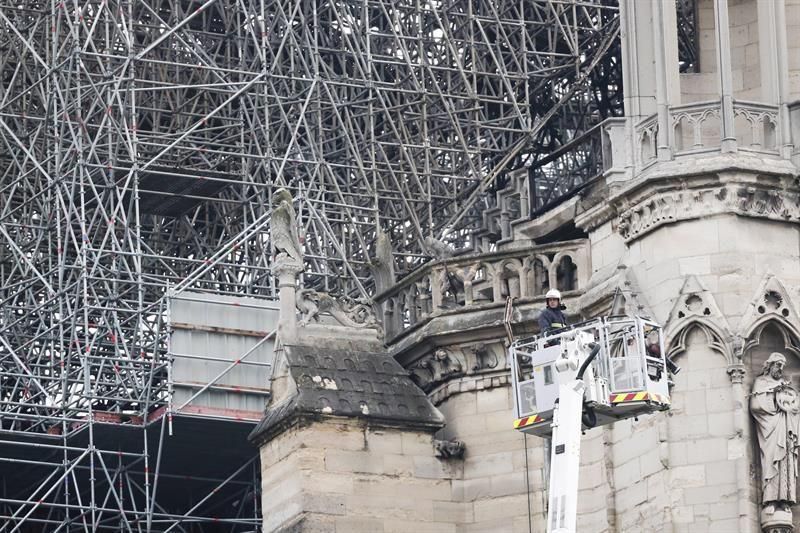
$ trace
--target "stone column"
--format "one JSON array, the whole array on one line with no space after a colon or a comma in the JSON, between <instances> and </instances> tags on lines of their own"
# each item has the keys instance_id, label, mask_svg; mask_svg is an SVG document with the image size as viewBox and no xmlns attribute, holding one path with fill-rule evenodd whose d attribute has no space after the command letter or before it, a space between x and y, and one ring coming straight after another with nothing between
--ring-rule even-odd
<instances>
[{"instance_id":1,"label":"stone column","mask_svg":"<svg viewBox=\"0 0 800 533\"><path fill-rule=\"evenodd\" d=\"M680 81L677 58L678 54L676 8L674 0L621 0L620 5L623 72L623 80L626 116L630 118L628 137L634 144L634 125L643 119L657 113L659 126L657 152L660 160L671 160L673 136L669 108L680 103ZM634 155L637 151L636 146L632 144L629 151Z\"/></svg>"},{"instance_id":2,"label":"stone column","mask_svg":"<svg viewBox=\"0 0 800 533\"><path fill-rule=\"evenodd\" d=\"M731 153L737 151L737 146L734 125L733 89L730 47L730 37L728 11L728 0L714 0L715 21L716 41L721 100L721 111L720 115L721 125L721 151Z\"/></svg>"},{"instance_id":3,"label":"stone column","mask_svg":"<svg viewBox=\"0 0 800 533\"><path fill-rule=\"evenodd\" d=\"M790 120L788 107L789 83L788 48L786 30L785 0L758 0L757 7L758 11L759 43L762 85L761 90L762 97L765 102L778 105L778 143L782 156L787 159L791 157L792 145Z\"/></svg>"},{"instance_id":4,"label":"stone column","mask_svg":"<svg viewBox=\"0 0 800 533\"><path fill-rule=\"evenodd\" d=\"M653 46L655 54L656 98L659 127L657 155L660 161L667 161L672 159L673 135L673 129L669 111L669 107L680 103L680 93L677 63L678 65L676 8L674 0L651 0L653 16Z\"/></svg>"},{"instance_id":5,"label":"stone column","mask_svg":"<svg viewBox=\"0 0 800 533\"><path fill-rule=\"evenodd\" d=\"M737 495L739 515L739 531L743 533L753 532L752 523L750 518L752 509L751 486L749 471L750 460L749 445L750 440L747 403L747 393L744 387L745 366L741 364L733 364L728 367L727 372L731 381L732 393L734 405L734 415L735 442L731 444L731 451L735 451Z\"/></svg>"},{"instance_id":6,"label":"stone column","mask_svg":"<svg viewBox=\"0 0 800 533\"><path fill-rule=\"evenodd\" d=\"M297 339L296 283L297 275L303 270L303 266L295 260L285 254L280 254L276 259L272 269L278 279L280 310L280 316L278 324L278 338L281 344L291 345L295 343Z\"/></svg>"}]
</instances>

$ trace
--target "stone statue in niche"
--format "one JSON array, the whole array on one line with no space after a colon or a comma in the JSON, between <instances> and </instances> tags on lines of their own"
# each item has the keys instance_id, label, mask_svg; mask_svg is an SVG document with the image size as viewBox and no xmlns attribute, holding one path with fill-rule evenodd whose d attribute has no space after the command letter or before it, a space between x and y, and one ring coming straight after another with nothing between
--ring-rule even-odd
<instances>
[{"instance_id":1,"label":"stone statue in niche","mask_svg":"<svg viewBox=\"0 0 800 533\"><path fill-rule=\"evenodd\" d=\"M302 265L303 257L295 212L291 193L285 189L281 188L274 193L272 198L273 208L270 223L271 238L278 258L287 257Z\"/></svg>"},{"instance_id":2,"label":"stone statue in niche","mask_svg":"<svg viewBox=\"0 0 800 533\"><path fill-rule=\"evenodd\" d=\"M756 426L761 462L762 507L761 520L764 531L769 533L783 530L792 524L792 514L790 506L795 504L797 500L796 491L798 471L798 448L800 448L800 394L782 372L786 363L786 357L779 353L772 353L765 362L761 374L755 379L750 397L750 411Z\"/></svg>"}]
</instances>

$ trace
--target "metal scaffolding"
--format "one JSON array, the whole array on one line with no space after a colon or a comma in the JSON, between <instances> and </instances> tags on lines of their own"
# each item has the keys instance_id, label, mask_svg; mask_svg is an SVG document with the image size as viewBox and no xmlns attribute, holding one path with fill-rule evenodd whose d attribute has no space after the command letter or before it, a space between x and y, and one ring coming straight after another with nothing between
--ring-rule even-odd
<instances>
[{"instance_id":1,"label":"metal scaffolding","mask_svg":"<svg viewBox=\"0 0 800 533\"><path fill-rule=\"evenodd\" d=\"M427 259L426 236L464 247L514 170L530 167L537 192L562 191L565 183L542 166L554 163L548 154L580 138L604 118L622 113L618 10L615 0L341 0L48 0L0 4L0 473L0 531L213 531L258 531L259 487L254 449L233 448L225 460L203 462L219 444L196 436L222 430L244 437L246 425L228 420L171 416L166 296L186 290L269 299L276 297L268 226L272 192L286 186L296 198L306 257L305 284L325 291L368 298L375 288L367 267L379 228L390 236L400 276ZM575 163L589 169L588 155Z\"/></svg>"}]
</instances>

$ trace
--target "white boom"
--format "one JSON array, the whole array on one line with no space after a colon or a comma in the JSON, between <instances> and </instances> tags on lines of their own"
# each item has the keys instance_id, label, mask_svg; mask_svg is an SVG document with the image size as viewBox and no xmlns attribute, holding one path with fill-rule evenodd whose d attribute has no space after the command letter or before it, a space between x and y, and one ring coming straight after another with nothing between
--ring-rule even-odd
<instances>
[{"instance_id":1,"label":"white boom","mask_svg":"<svg viewBox=\"0 0 800 533\"><path fill-rule=\"evenodd\" d=\"M664 357L662 333L659 325L642 318L621 317L594 320L554 334L513 342L510 351L516 417L514 427L523 432L541 436L552 435L547 526L547 533L576 533L581 436L584 429L669 408L668 372L676 373L680 370Z\"/></svg>"}]
</instances>

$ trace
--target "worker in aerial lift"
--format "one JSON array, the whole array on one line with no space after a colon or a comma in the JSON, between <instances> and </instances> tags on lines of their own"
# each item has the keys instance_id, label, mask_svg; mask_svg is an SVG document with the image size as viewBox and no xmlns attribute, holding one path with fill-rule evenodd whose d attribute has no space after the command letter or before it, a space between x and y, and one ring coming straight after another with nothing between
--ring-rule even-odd
<instances>
[{"instance_id":1,"label":"worker in aerial lift","mask_svg":"<svg viewBox=\"0 0 800 533\"><path fill-rule=\"evenodd\" d=\"M540 334L544 335L551 331L567 327L567 319L563 312L564 307L561 303L561 295L559 291L555 289L551 289L545 294L546 304L546 308L540 314L538 321L540 328Z\"/></svg>"}]
</instances>

